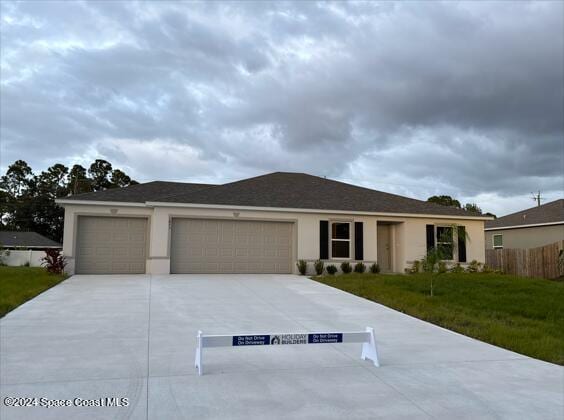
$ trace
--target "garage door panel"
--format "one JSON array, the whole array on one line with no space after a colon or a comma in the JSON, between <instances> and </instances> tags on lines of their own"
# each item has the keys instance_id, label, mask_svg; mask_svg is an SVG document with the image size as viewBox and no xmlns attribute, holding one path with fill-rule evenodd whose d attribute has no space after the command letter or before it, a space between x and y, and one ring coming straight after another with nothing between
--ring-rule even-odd
<instances>
[{"instance_id":1,"label":"garage door panel","mask_svg":"<svg viewBox=\"0 0 564 420\"><path fill-rule=\"evenodd\" d=\"M250 251L246 248L237 248L235 251L236 258L237 257L247 257L249 252Z\"/></svg>"},{"instance_id":2,"label":"garage door panel","mask_svg":"<svg viewBox=\"0 0 564 420\"><path fill-rule=\"evenodd\" d=\"M234 255L234 249L230 248L221 248L220 252L220 256L223 257L233 257Z\"/></svg>"},{"instance_id":3,"label":"garage door panel","mask_svg":"<svg viewBox=\"0 0 564 420\"><path fill-rule=\"evenodd\" d=\"M205 256L208 257L218 257L219 255L219 249L217 248L206 248L205 252Z\"/></svg>"},{"instance_id":4,"label":"garage door panel","mask_svg":"<svg viewBox=\"0 0 564 420\"><path fill-rule=\"evenodd\" d=\"M280 222L229 220L211 220L175 218L172 222L171 249L171 273L291 273L290 259L292 254L292 224Z\"/></svg>"},{"instance_id":5,"label":"garage door panel","mask_svg":"<svg viewBox=\"0 0 564 420\"><path fill-rule=\"evenodd\" d=\"M97 217L93 216L79 216L77 228L76 263L76 272L80 274L137 274L145 272L147 241L147 220L142 218Z\"/></svg>"}]
</instances>

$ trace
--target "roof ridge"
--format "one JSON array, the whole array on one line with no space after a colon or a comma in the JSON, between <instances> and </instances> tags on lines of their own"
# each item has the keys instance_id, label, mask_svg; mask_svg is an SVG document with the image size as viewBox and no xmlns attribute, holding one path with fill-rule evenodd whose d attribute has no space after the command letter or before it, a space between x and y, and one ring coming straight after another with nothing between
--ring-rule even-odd
<instances>
[{"instance_id":1,"label":"roof ridge","mask_svg":"<svg viewBox=\"0 0 564 420\"><path fill-rule=\"evenodd\" d=\"M202 185L209 185L209 188L203 188L199 190L188 193L172 194L173 195L161 196L155 197L155 199L149 201L158 202L158 200L163 199L168 199L176 197L189 197L189 196L200 192L206 190L219 187L228 186L263 177L281 172L271 172L273 173L264 174L249 178L242 179L222 184L199 184Z\"/></svg>"}]
</instances>

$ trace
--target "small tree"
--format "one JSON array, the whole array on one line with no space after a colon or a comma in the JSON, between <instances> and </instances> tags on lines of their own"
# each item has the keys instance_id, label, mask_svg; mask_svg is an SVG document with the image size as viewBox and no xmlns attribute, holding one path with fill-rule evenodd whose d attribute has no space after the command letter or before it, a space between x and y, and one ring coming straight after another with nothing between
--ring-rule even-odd
<instances>
[{"instance_id":1,"label":"small tree","mask_svg":"<svg viewBox=\"0 0 564 420\"><path fill-rule=\"evenodd\" d=\"M435 273L438 264L441 259L441 252L439 248L431 248L427 253L423 259L422 258L421 264L423 272L430 273Z\"/></svg>"},{"instance_id":2,"label":"small tree","mask_svg":"<svg viewBox=\"0 0 564 420\"><path fill-rule=\"evenodd\" d=\"M452 225L444 229L443 228L441 237L437 238L441 244L429 250L422 260L423 271L431 274L430 295L434 297L434 292L435 274L441 274L447 272L445 260L452 260L454 253L454 232L457 232L457 238L465 241L469 240L469 236L465 229L458 229L457 225Z\"/></svg>"}]
</instances>

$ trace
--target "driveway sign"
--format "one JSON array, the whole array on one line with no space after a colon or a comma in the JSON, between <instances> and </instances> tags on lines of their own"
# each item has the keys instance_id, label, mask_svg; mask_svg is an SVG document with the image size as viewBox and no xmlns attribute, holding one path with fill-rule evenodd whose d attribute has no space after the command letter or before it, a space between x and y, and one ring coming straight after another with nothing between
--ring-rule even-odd
<instances>
[{"instance_id":1,"label":"driveway sign","mask_svg":"<svg viewBox=\"0 0 564 420\"><path fill-rule=\"evenodd\" d=\"M349 332L331 332L309 333L271 334L253 334L231 335L204 335L200 330L197 337L198 345L196 350L195 365L198 369L199 375L203 375L202 356L202 349L208 347L232 347L255 346L290 345L313 344L362 343L362 350L361 357L363 360L370 359L378 368L379 364L374 333L374 329L367 326L365 331Z\"/></svg>"}]
</instances>

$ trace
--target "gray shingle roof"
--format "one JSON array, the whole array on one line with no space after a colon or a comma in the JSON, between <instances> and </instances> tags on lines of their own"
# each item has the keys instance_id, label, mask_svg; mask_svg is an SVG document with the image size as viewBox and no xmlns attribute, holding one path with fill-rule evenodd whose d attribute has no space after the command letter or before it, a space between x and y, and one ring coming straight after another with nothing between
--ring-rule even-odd
<instances>
[{"instance_id":1,"label":"gray shingle roof","mask_svg":"<svg viewBox=\"0 0 564 420\"><path fill-rule=\"evenodd\" d=\"M35 247L39 248L46 247L57 247L61 249L62 245L35 232L4 231L0 231L0 246L7 247Z\"/></svg>"},{"instance_id":2,"label":"gray shingle roof","mask_svg":"<svg viewBox=\"0 0 564 420\"><path fill-rule=\"evenodd\" d=\"M67 197L63 200L109 201L112 202L136 202L143 203L147 201L152 201L160 197L189 193L213 186L214 185L208 184L184 183L176 182L155 181L146 183L133 185L127 187L110 189L102 191L85 193Z\"/></svg>"},{"instance_id":3,"label":"gray shingle roof","mask_svg":"<svg viewBox=\"0 0 564 420\"><path fill-rule=\"evenodd\" d=\"M463 216L476 216L463 210L369 189L302 173L277 172L205 189L191 193L176 195L155 200L159 202L226 205L331 210L425 214Z\"/></svg>"},{"instance_id":4,"label":"gray shingle roof","mask_svg":"<svg viewBox=\"0 0 564 420\"><path fill-rule=\"evenodd\" d=\"M499 228L504 227L537 224L561 222L564 223L564 199L560 199L555 201L514 213L486 222L485 228Z\"/></svg>"},{"instance_id":5,"label":"gray shingle roof","mask_svg":"<svg viewBox=\"0 0 564 420\"><path fill-rule=\"evenodd\" d=\"M103 201L114 202L140 202L180 203L284 208L374 212L463 216L479 216L464 210L374 190L302 173L277 172L221 185L197 184L158 181L121 188L83 194L64 198L64 200Z\"/></svg>"}]
</instances>

